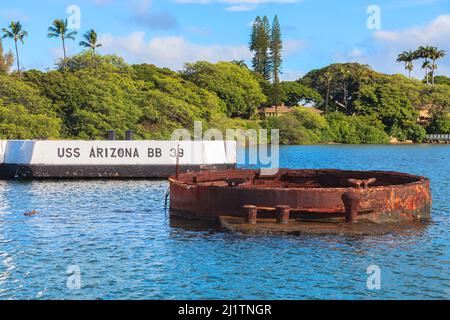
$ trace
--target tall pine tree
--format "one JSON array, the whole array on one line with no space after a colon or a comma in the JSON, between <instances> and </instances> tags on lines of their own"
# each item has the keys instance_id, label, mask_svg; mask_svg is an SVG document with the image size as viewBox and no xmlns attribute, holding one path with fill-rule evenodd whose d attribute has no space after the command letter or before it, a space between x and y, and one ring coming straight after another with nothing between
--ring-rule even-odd
<instances>
[{"instance_id":1,"label":"tall pine tree","mask_svg":"<svg viewBox=\"0 0 450 320\"><path fill-rule=\"evenodd\" d=\"M271 36L271 29L269 21L267 17L268 16L264 16L262 20L261 30L260 35L260 44L262 61L263 69L263 75L266 80L270 80L271 76L271 63L270 58Z\"/></svg>"},{"instance_id":2,"label":"tall pine tree","mask_svg":"<svg viewBox=\"0 0 450 320\"><path fill-rule=\"evenodd\" d=\"M255 72L261 73L260 66L261 65L259 59L257 41L259 34L261 22L261 17L257 16L254 22L252 27L252 31L250 39L250 43L249 45L250 51L254 53L254 55L252 59L252 65Z\"/></svg>"},{"instance_id":3,"label":"tall pine tree","mask_svg":"<svg viewBox=\"0 0 450 320\"><path fill-rule=\"evenodd\" d=\"M251 37L250 44L250 49L254 54L252 61L252 64L255 72L260 73L266 80L270 80L271 73L269 52L270 46L270 25L267 17L266 16L262 19L258 16L253 24Z\"/></svg>"},{"instance_id":4,"label":"tall pine tree","mask_svg":"<svg viewBox=\"0 0 450 320\"><path fill-rule=\"evenodd\" d=\"M272 74L273 86L273 93L272 100L276 107L277 107L281 104L282 96L282 89L280 83L280 77L282 61L282 47L281 30L277 14L274 19L271 32L270 53L270 65ZM278 108L275 109L278 116Z\"/></svg>"}]
</instances>

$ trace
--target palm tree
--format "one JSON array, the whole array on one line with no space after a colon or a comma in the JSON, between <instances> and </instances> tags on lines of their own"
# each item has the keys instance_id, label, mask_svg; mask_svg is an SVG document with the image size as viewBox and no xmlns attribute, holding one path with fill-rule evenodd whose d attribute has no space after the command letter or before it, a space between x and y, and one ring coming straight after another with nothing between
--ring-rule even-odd
<instances>
[{"instance_id":1,"label":"palm tree","mask_svg":"<svg viewBox=\"0 0 450 320\"><path fill-rule=\"evenodd\" d=\"M73 31L69 32L67 24L68 24L67 19L66 20L60 19L56 19L48 29L48 36L49 38L60 37L62 41L64 58L64 62L65 62L67 58L66 54L65 41L66 39L75 40L75 36L77 35L77 31Z\"/></svg>"},{"instance_id":2,"label":"palm tree","mask_svg":"<svg viewBox=\"0 0 450 320\"><path fill-rule=\"evenodd\" d=\"M92 29L88 31L83 35L84 40L79 43L79 45L85 48L86 48L92 49L94 56L95 54L95 50L100 47L102 47L102 43L98 43L98 37L96 32Z\"/></svg>"},{"instance_id":3,"label":"palm tree","mask_svg":"<svg viewBox=\"0 0 450 320\"><path fill-rule=\"evenodd\" d=\"M413 70L413 62L417 57L417 53L410 50L408 51L404 51L398 55L397 62L404 62L405 64L405 69L408 70L408 76L410 79L411 75L411 71Z\"/></svg>"},{"instance_id":4,"label":"palm tree","mask_svg":"<svg viewBox=\"0 0 450 320\"><path fill-rule=\"evenodd\" d=\"M425 78L426 76L426 83L429 84L429 80L430 72L427 70L431 69L431 64L429 60L424 60L423 64L422 65L422 69L424 69L426 73Z\"/></svg>"},{"instance_id":5,"label":"palm tree","mask_svg":"<svg viewBox=\"0 0 450 320\"><path fill-rule=\"evenodd\" d=\"M429 70L431 67L430 61L433 49L429 46L420 46L415 52L417 58L421 58L425 60L424 61L422 65L422 69L426 69L425 70L426 83L429 84Z\"/></svg>"},{"instance_id":6,"label":"palm tree","mask_svg":"<svg viewBox=\"0 0 450 320\"><path fill-rule=\"evenodd\" d=\"M444 57L446 54L447 53L443 50L440 50L436 47L431 47L430 54L431 63L430 70L431 68L432 85L434 85L435 69L436 71L437 67L436 60L437 60Z\"/></svg>"},{"instance_id":7,"label":"palm tree","mask_svg":"<svg viewBox=\"0 0 450 320\"><path fill-rule=\"evenodd\" d=\"M22 26L20 22L18 21L16 22L12 22L9 26L9 30L5 28L2 29L3 37L4 38L9 38L14 40L15 44L17 67L18 72L20 72L20 63L17 43L18 43L19 40L23 45L24 41L24 38L28 35L27 31L23 30L22 31Z\"/></svg>"}]
</instances>

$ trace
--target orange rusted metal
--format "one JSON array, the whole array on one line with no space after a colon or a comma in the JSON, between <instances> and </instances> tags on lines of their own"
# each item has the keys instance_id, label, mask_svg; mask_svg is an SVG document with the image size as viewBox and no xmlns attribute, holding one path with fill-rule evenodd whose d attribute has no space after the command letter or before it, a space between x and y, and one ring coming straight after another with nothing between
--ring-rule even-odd
<instances>
[{"instance_id":1,"label":"orange rusted metal","mask_svg":"<svg viewBox=\"0 0 450 320\"><path fill-rule=\"evenodd\" d=\"M430 182L427 178L403 173L376 171L307 170L280 169L276 175L263 177L258 170L233 170L200 172L181 174L177 177L170 177L170 200L171 212L176 215L189 218L210 219L217 219L221 216L231 216L245 218L253 223L256 215L260 218L273 218L284 224L291 219L301 219L305 221L344 222L361 222L365 221L378 223L426 220L430 218L431 200Z\"/></svg>"}]
</instances>

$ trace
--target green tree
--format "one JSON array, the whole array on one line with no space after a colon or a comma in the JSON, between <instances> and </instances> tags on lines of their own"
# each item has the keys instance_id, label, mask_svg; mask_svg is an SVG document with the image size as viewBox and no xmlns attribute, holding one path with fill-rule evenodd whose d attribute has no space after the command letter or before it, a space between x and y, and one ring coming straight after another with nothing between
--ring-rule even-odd
<instances>
[{"instance_id":1,"label":"green tree","mask_svg":"<svg viewBox=\"0 0 450 320\"><path fill-rule=\"evenodd\" d=\"M253 24L249 48L254 54L252 61L254 71L262 75L268 81L271 77L271 72L269 51L271 43L270 39L271 33L270 24L267 17L265 15L262 20L258 15Z\"/></svg>"},{"instance_id":2,"label":"green tree","mask_svg":"<svg viewBox=\"0 0 450 320\"><path fill-rule=\"evenodd\" d=\"M403 62L405 65L405 69L408 70L408 75L409 79L411 77L411 73L414 67L413 64L414 60L418 59L417 58L417 53L410 50L408 51L404 51L398 55L397 62Z\"/></svg>"},{"instance_id":3,"label":"green tree","mask_svg":"<svg viewBox=\"0 0 450 320\"><path fill-rule=\"evenodd\" d=\"M23 30L21 24L18 20L17 22L13 22L9 25L9 29L4 28L2 29L3 37L4 38L9 38L14 40L16 53L17 69L18 72L20 72L20 64L18 48L18 41L20 41L23 45L24 41L24 38L28 35L27 31Z\"/></svg>"},{"instance_id":4,"label":"green tree","mask_svg":"<svg viewBox=\"0 0 450 320\"><path fill-rule=\"evenodd\" d=\"M442 84L450 86L450 78L446 76L442 75L438 75L440 76L435 76L435 84Z\"/></svg>"},{"instance_id":5,"label":"green tree","mask_svg":"<svg viewBox=\"0 0 450 320\"><path fill-rule=\"evenodd\" d=\"M424 138L425 130L416 124L419 113L412 105L406 94L397 86L392 85L388 86L384 84L367 84L362 87L359 98L355 103L356 108L360 114L375 117L381 121L386 127L387 132L392 136L402 140L409 139L418 142Z\"/></svg>"},{"instance_id":6,"label":"green tree","mask_svg":"<svg viewBox=\"0 0 450 320\"><path fill-rule=\"evenodd\" d=\"M96 32L92 29L91 29L84 34L83 33L83 38L84 40L80 42L79 43L80 46L86 48L91 49L94 55L95 55L95 53L96 49L102 47L102 44L98 42L98 37Z\"/></svg>"},{"instance_id":7,"label":"green tree","mask_svg":"<svg viewBox=\"0 0 450 320\"><path fill-rule=\"evenodd\" d=\"M431 70L431 66L430 59L432 58L433 48L430 46L420 46L415 52L416 57L419 58L423 59L422 69L426 70L425 71L425 75L426 83L429 84L429 75Z\"/></svg>"},{"instance_id":8,"label":"green tree","mask_svg":"<svg viewBox=\"0 0 450 320\"><path fill-rule=\"evenodd\" d=\"M60 137L71 139L104 139L106 130L116 130L120 139L124 137L125 130L134 130L136 139L169 139L173 130L181 128L192 129L194 120L202 121L205 129L212 122L225 116L225 104L215 94L183 78L179 73L146 64L131 66L125 63L122 58L115 56L97 56L95 67L90 63L92 55L89 51L67 58L65 68L50 72L30 71L24 72L23 81L30 87L35 88L38 93L30 93L27 89L8 86L2 91L0 78L0 96L5 92L14 93L15 99L10 103L18 103L19 99L41 96L41 101L49 101L50 107L45 109L47 114L54 113L61 121ZM25 105L40 105L39 101L31 102ZM251 71L233 65L236 69ZM14 77L7 77L10 81L14 83Z\"/></svg>"},{"instance_id":9,"label":"green tree","mask_svg":"<svg viewBox=\"0 0 450 320\"><path fill-rule=\"evenodd\" d=\"M426 60L424 61L423 61L422 65L422 69L424 69L426 73L425 78L426 76L426 80L427 86L429 83L429 78L431 73L430 69L431 71L431 65L430 61Z\"/></svg>"},{"instance_id":10,"label":"green tree","mask_svg":"<svg viewBox=\"0 0 450 320\"><path fill-rule=\"evenodd\" d=\"M62 60L57 63L57 66L60 71L70 71L74 72L83 70L87 72L94 72L98 75L109 72L112 73L132 73L132 69L124 60L124 59L115 55L107 55L103 56L97 55L95 57L95 65L93 62L93 57L92 52L82 52L82 53L69 57L64 61Z\"/></svg>"},{"instance_id":11,"label":"green tree","mask_svg":"<svg viewBox=\"0 0 450 320\"><path fill-rule=\"evenodd\" d=\"M146 128L161 131L169 137L173 130L180 127L191 129L193 128L193 121L202 121L205 129L210 121L225 116L226 105L214 92L209 91L206 87L199 86L177 73L166 68L161 69L153 65L145 64L132 66L135 71L134 78L140 81L144 81L145 90L142 102L142 108L144 108L144 118L140 120ZM234 65L234 68L240 69L250 72L247 70Z\"/></svg>"},{"instance_id":12,"label":"green tree","mask_svg":"<svg viewBox=\"0 0 450 320\"><path fill-rule=\"evenodd\" d=\"M47 36L50 38L54 38L56 37L61 38L62 42L63 52L63 61L66 61L67 57L66 52L66 47L65 42L67 39L71 40L75 40L75 36L77 35L77 31L69 31L68 27L68 23L67 19L57 19L53 21L52 26L49 27Z\"/></svg>"},{"instance_id":13,"label":"green tree","mask_svg":"<svg viewBox=\"0 0 450 320\"><path fill-rule=\"evenodd\" d=\"M326 91L325 98L325 108L324 110L326 115L328 113L330 98L330 93L331 85L333 78L333 74L330 72L325 72L324 74L320 76L320 81L325 84L326 89L324 90Z\"/></svg>"},{"instance_id":14,"label":"green tree","mask_svg":"<svg viewBox=\"0 0 450 320\"><path fill-rule=\"evenodd\" d=\"M14 63L14 56L10 50L10 52L5 54L3 49L3 45L1 39L0 42L0 73L9 73L10 71L10 69Z\"/></svg>"},{"instance_id":15,"label":"green tree","mask_svg":"<svg viewBox=\"0 0 450 320\"><path fill-rule=\"evenodd\" d=\"M32 114L23 106L19 104L11 104L5 105L0 99L0 139L55 139L59 138L59 133L60 123L59 119L43 114Z\"/></svg>"},{"instance_id":16,"label":"green tree","mask_svg":"<svg viewBox=\"0 0 450 320\"><path fill-rule=\"evenodd\" d=\"M263 75L265 79L270 80L272 75L272 66L270 57L271 35L271 27L267 16L264 16L262 20L261 28L259 45L261 49L262 56L263 70Z\"/></svg>"},{"instance_id":17,"label":"green tree","mask_svg":"<svg viewBox=\"0 0 450 320\"><path fill-rule=\"evenodd\" d=\"M431 65L430 65L432 81L431 82L433 86L435 82L435 70L437 69L437 65L436 61L441 58L443 58L446 54L447 53L443 50L440 50L436 47L431 47L429 56L431 60Z\"/></svg>"},{"instance_id":18,"label":"green tree","mask_svg":"<svg viewBox=\"0 0 450 320\"><path fill-rule=\"evenodd\" d=\"M322 116L312 112L306 108L296 107L289 113L282 114L279 118L270 118L263 121L263 127L270 129L280 129L280 142L283 144L314 144L324 142L323 132L325 132L328 125L326 119Z\"/></svg>"},{"instance_id":19,"label":"green tree","mask_svg":"<svg viewBox=\"0 0 450 320\"><path fill-rule=\"evenodd\" d=\"M280 77L282 61L282 49L281 28L279 23L278 16L275 16L273 23L271 32L270 53L270 64L272 73L273 85L273 95L272 100L276 108L276 113L278 116L278 107L281 103L282 99L282 89L280 85Z\"/></svg>"},{"instance_id":20,"label":"green tree","mask_svg":"<svg viewBox=\"0 0 450 320\"><path fill-rule=\"evenodd\" d=\"M311 88L309 88L297 82L291 81L285 81L281 82L281 86L283 95L282 94L282 99L285 104L289 106L296 106L302 103L314 103L315 105L319 105L323 102L323 98L318 92Z\"/></svg>"},{"instance_id":21,"label":"green tree","mask_svg":"<svg viewBox=\"0 0 450 320\"><path fill-rule=\"evenodd\" d=\"M252 26L252 31L250 37L249 47L250 51L254 53L252 60L252 66L255 72L262 74L262 70L263 70L260 59L261 57L259 52L258 43L260 28L262 22L260 17L258 16L257 16Z\"/></svg>"},{"instance_id":22,"label":"green tree","mask_svg":"<svg viewBox=\"0 0 450 320\"><path fill-rule=\"evenodd\" d=\"M0 75L0 139L38 139L59 138L61 122L56 113L50 100L44 97L40 94L40 90L29 84L24 77L18 77L10 75Z\"/></svg>"},{"instance_id":23,"label":"green tree","mask_svg":"<svg viewBox=\"0 0 450 320\"><path fill-rule=\"evenodd\" d=\"M376 82L383 78L383 75L372 70L369 66L356 63L344 63L346 64L336 63L320 69L316 69L309 72L302 78L298 82L318 92L325 100L324 104L318 106L326 112L331 108L344 112L347 116L357 112L354 103L359 97L361 85Z\"/></svg>"},{"instance_id":24,"label":"green tree","mask_svg":"<svg viewBox=\"0 0 450 320\"><path fill-rule=\"evenodd\" d=\"M450 134L450 115L447 111L447 113L442 113L434 112L433 111L431 120L429 125L427 129L428 132L432 134Z\"/></svg>"},{"instance_id":25,"label":"green tree","mask_svg":"<svg viewBox=\"0 0 450 320\"><path fill-rule=\"evenodd\" d=\"M240 67L234 64L226 62L220 62L216 64L212 64L207 62L199 62L191 64L186 64L185 69L182 73L185 78L200 87L205 88L214 93L223 101L226 107L226 112L228 116L235 117L240 117L248 119L255 116L259 106L267 100L258 82L254 77L251 71Z\"/></svg>"},{"instance_id":26,"label":"green tree","mask_svg":"<svg viewBox=\"0 0 450 320\"><path fill-rule=\"evenodd\" d=\"M332 112L326 115L326 118L328 122L328 126L324 135L328 141L336 143L355 144L385 144L389 143L389 136L385 133L383 124L376 117L370 116L347 116L340 112Z\"/></svg>"},{"instance_id":27,"label":"green tree","mask_svg":"<svg viewBox=\"0 0 450 320\"><path fill-rule=\"evenodd\" d=\"M431 107L429 111L431 115L431 120L427 128L427 133L442 134L446 134L450 133L450 87L447 85L442 85L436 84L433 88L432 92L429 93L429 104Z\"/></svg>"}]
</instances>

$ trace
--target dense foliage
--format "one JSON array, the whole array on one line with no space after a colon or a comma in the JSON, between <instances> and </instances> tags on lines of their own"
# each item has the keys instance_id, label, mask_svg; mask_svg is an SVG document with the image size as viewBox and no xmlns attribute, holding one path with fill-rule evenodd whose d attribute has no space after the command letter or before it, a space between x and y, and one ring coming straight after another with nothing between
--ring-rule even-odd
<instances>
[{"instance_id":1,"label":"dense foliage","mask_svg":"<svg viewBox=\"0 0 450 320\"><path fill-rule=\"evenodd\" d=\"M360 144L384 144L389 143L389 136L385 133L383 124L375 118L368 116L345 116L345 114L338 112L332 112L326 115L325 117L313 112L307 108L297 107L293 112L281 115L279 118L272 118L265 120L264 125L268 128L280 128L280 142L283 144L308 144L327 143L332 142L337 143Z\"/></svg>"},{"instance_id":2,"label":"dense foliage","mask_svg":"<svg viewBox=\"0 0 450 320\"><path fill-rule=\"evenodd\" d=\"M442 75L440 75L435 77L435 84L442 84L450 86L450 78Z\"/></svg>"},{"instance_id":3,"label":"dense foliage","mask_svg":"<svg viewBox=\"0 0 450 320\"><path fill-rule=\"evenodd\" d=\"M227 115L231 117L241 117L246 119L253 118L257 113L259 106L266 101L267 97L263 93L258 81L253 77L252 72L245 68L240 67L233 63L224 62L220 62L214 65L208 62L198 62L191 64L187 64L183 73L184 78L192 82L202 88L205 88L213 92L225 103Z\"/></svg>"},{"instance_id":4,"label":"dense foliage","mask_svg":"<svg viewBox=\"0 0 450 320\"><path fill-rule=\"evenodd\" d=\"M327 120L323 117L310 111L306 108L296 107L293 112L283 114L278 118L269 118L264 121L263 124L266 128L271 129L277 128L280 129L280 144L314 144L323 142L327 140L324 135L325 130L328 126Z\"/></svg>"},{"instance_id":5,"label":"dense foliage","mask_svg":"<svg viewBox=\"0 0 450 320\"><path fill-rule=\"evenodd\" d=\"M344 143L388 143L390 139L421 141L427 131L431 133L450 133L450 87L445 83L446 77L436 76L435 86L428 86L421 81L409 79L401 75L387 75L375 72L366 66L355 64L339 64L312 71L296 82L281 82L282 98L286 105L299 106L277 118L262 119L259 112L268 99L271 86L262 76L237 63L220 62L216 64L201 62L190 64L180 73L147 64L129 65L118 56L100 56L90 49L84 53L61 61L55 70L46 72L32 70L11 74L0 72L0 139L104 139L106 130L116 130L119 138L123 138L126 130L134 130L137 139L168 139L175 128L193 129L194 120L202 121L204 130L215 127L221 130L240 128L244 129L273 128L280 129L282 144ZM419 110L425 107L431 115L425 125L418 125ZM322 115L301 106L310 104L324 111Z\"/></svg>"},{"instance_id":6,"label":"dense foliage","mask_svg":"<svg viewBox=\"0 0 450 320\"><path fill-rule=\"evenodd\" d=\"M60 120L50 100L40 94L38 90L16 75L11 76L5 75L0 75L0 134L2 138L23 139L31 139L36 138L40 139L49 138L59 138L61 126Z\"/></svg>"},{"instance_id":7,"label":"dense foliage","mask_svg":"<svg viewBox=\"0 0 450 320\"><path fill-rule=\"evenodd\" d=\"M297 82L317 91L323 97L324 101L316 105L327 114L333 111L342 113L348 116L367 116L380 121L385 131L388 135L401 141L408 140L419 142L423 140L427 131L432 134L440 129L440 133L449 133L446 124L450 110L450 87L444 84L447 77L436 77L435 85L431 86L418 80L408 78L402 75L388 75L379 73L372 70L367 66L354 63L334 64L321 69L311 71ZM428 126L417 125L420 110L427 110L432 116Z\"/></svg>"},{"instance_id":8,"label":"dense foliage","mask_svg":"<svg viewBox=\"0 0 450 320\"><path fill-rule=\"evenodd\" d=\"M290 81L286 81L281 83L282 91L282 100L286 105L290 106L294 106L307 104L311 104L320 105L323 101L322 96L315 90L311 88L305 86L297 82Z\"/></svg>"}]
</instances>

